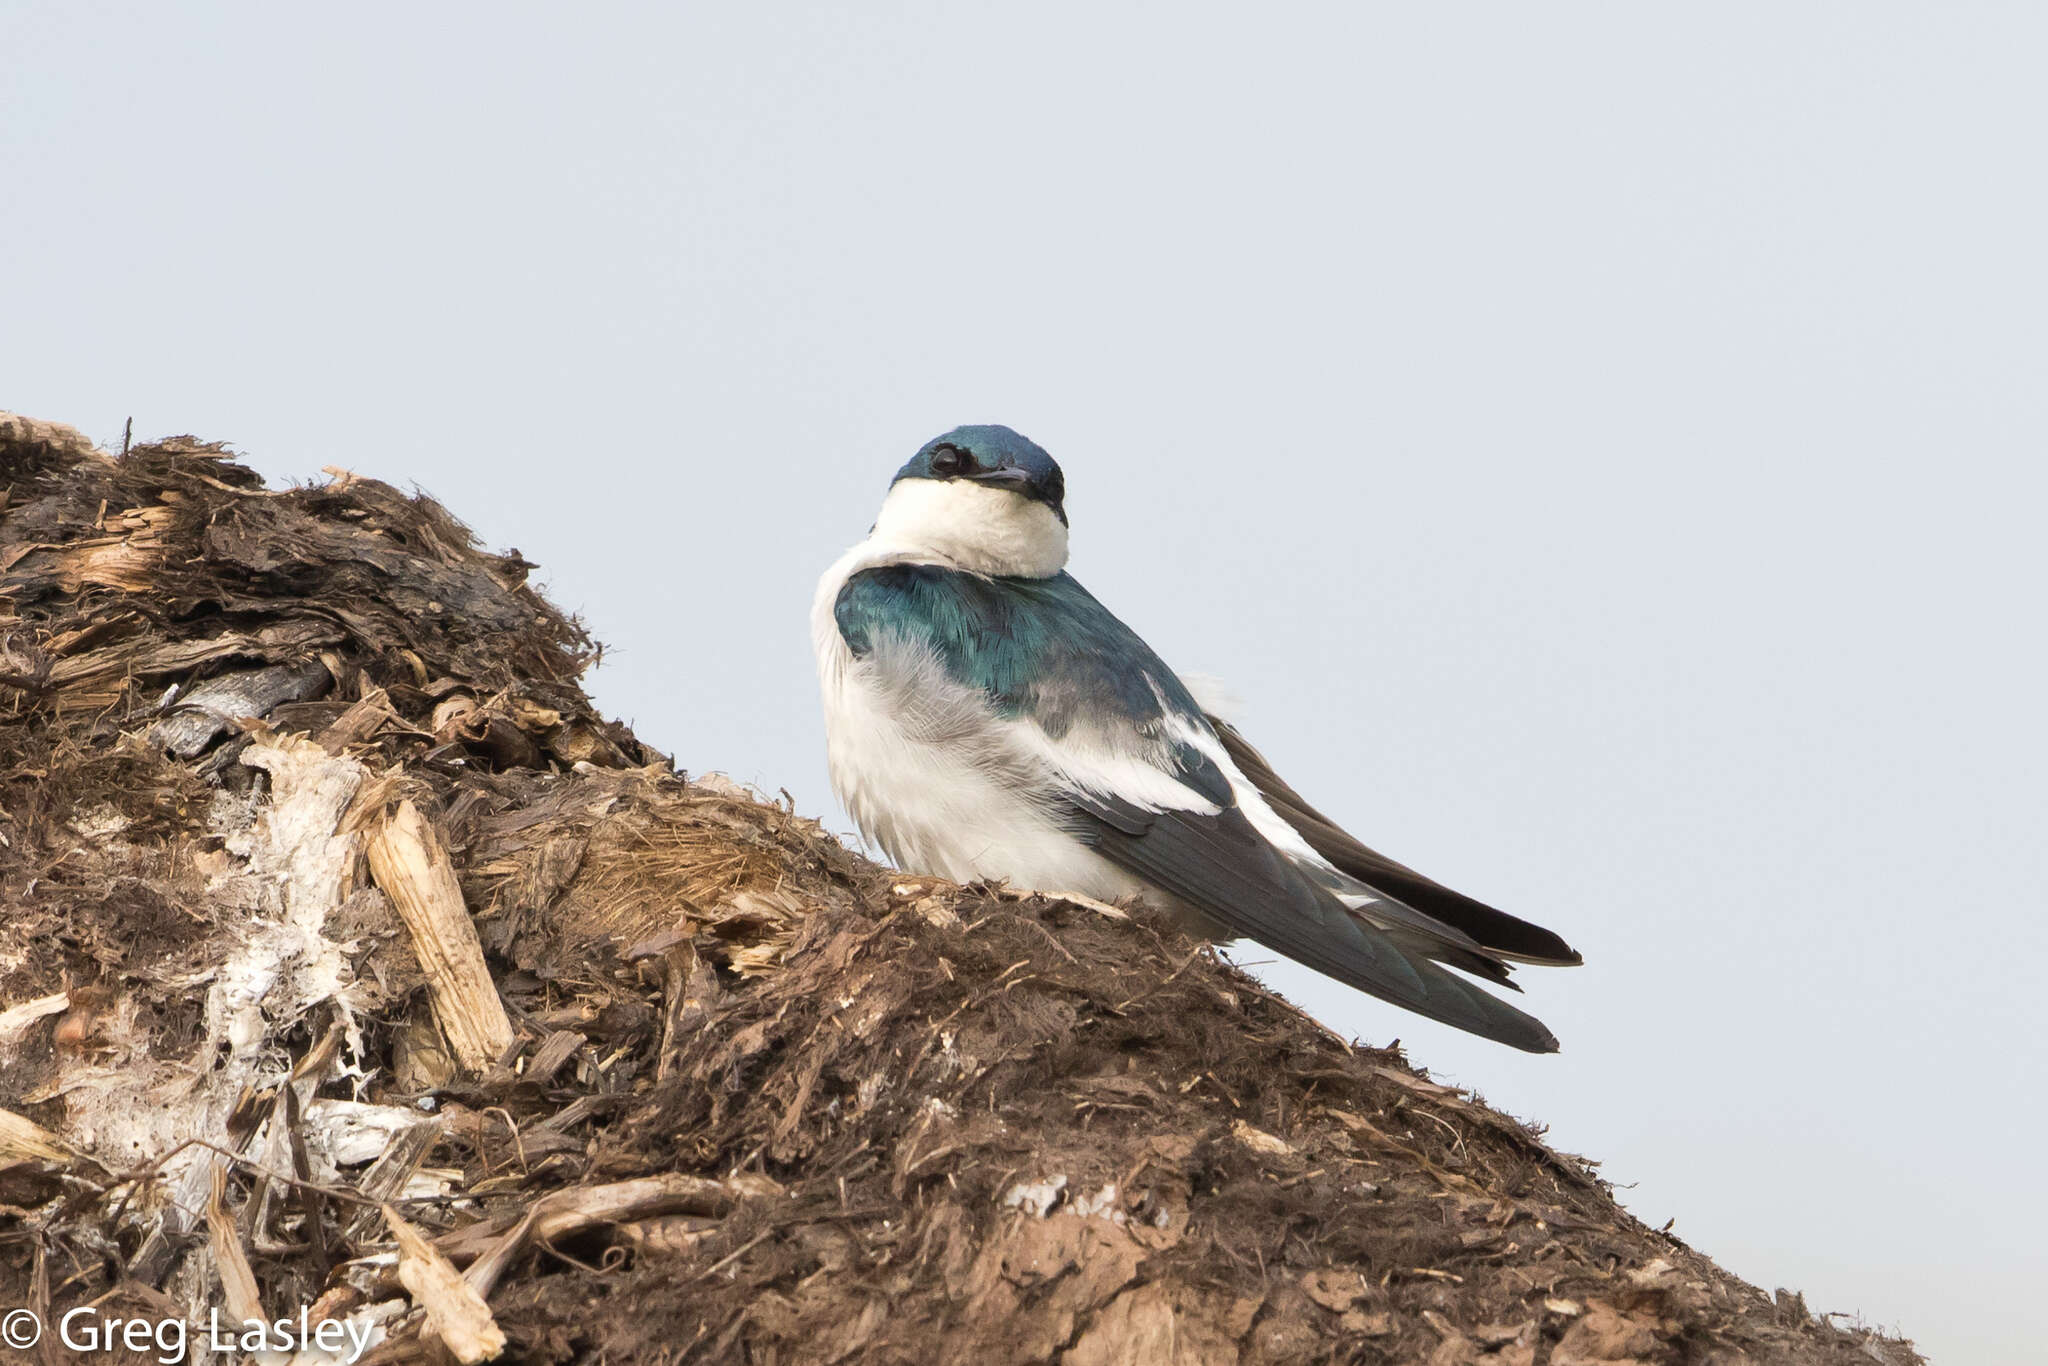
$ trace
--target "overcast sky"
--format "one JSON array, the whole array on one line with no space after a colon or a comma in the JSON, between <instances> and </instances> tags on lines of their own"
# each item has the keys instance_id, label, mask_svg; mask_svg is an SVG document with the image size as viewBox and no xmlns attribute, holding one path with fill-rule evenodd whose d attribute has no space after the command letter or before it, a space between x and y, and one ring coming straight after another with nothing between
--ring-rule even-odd
<instances>
[{"instance_id":1,"label":"overcast sky","mask_svg":"<svg viewBox=\"0 0 2048 1366\"><path fill-rule=\"evenodd\" d=\"M432 491L497 547L518 546L611 648L594 693L689 770L725 769L847 830L827 785L805 615L817 572L866 530L892 471L927 438L960 422L1007 422L1048 447L1067 470L1076 574L1178 666L1231 682L1249 735L1308 797L1398 859L1567 935L1587 966L1523 976L1566 1051L1536 1059L1464 1037L1284 966L1270 978L1343 1033L1387 1041L1602 1162L1630 1206L1751 1279L1907 1332L1942 1362L2038 1361L2045 1068L2043 507L2048 505L2048 11L2027 4L1371 5L91 6L0 2L1 407L78 424L104 442L188 431L233 442L274 479L339 465Z\"/></svg>"}]
</instances>

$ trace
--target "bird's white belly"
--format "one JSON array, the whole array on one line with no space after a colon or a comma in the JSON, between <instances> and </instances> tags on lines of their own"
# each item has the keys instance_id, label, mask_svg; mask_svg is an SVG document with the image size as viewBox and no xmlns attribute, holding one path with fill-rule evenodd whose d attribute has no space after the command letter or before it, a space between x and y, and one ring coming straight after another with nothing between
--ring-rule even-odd
<instances>
[{"instance_id":1,"label":"bird's white belly","mask_svg":"<svg viewBox=\"0 0 2048 1366\"><path fill-rule=\"evenodd\" d=\"M1144 884L1094 853L997 772L992 772L959 747L923 739L909 732L859 666L848 660L849 667L826 670L824 695L830 776L836 793L865 836L877 844L905 871L931 873L957 881L1003 880L1020 889L1078 893L1108 901L1144 890Z\"/></svg>"}]
</instances>

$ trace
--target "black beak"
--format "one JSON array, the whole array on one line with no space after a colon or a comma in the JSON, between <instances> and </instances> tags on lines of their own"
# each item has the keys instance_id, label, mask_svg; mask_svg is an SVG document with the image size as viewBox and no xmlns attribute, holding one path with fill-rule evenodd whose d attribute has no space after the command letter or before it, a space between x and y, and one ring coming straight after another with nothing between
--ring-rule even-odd
<instances>
[{"instance_id":1,"label":"black beak","mask_svg":"<svg viewBox=\"0 0 2048 1366\"><path fill-rule=\"evenodd\" d=\"M1014 467L1004 467L980 472L964 477L973 482L1004 488L1020 495L1046 504L1064 527L1069 523L1060 499L1048 496L1048 489L1038 483L1030 473Z\"/></svg>"}]
</instances>

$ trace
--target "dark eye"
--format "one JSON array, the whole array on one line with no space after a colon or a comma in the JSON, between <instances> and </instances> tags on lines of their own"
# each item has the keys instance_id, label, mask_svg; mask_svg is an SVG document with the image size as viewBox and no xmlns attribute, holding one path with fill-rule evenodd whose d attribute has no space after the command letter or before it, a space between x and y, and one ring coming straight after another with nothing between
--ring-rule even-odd
<instances>
[{"instance_id":1,"label":"dark eye","mask_svg":"<svg viewBox=\"0 0 2048 1366\"><path fill-rule=\"evenodd\" d=\"M942 444L933 449L930 459L930 469L935 476L942 478L953 477L974 466L972 458L959 447L949 444Z\"/></svg>"}]
</instances>

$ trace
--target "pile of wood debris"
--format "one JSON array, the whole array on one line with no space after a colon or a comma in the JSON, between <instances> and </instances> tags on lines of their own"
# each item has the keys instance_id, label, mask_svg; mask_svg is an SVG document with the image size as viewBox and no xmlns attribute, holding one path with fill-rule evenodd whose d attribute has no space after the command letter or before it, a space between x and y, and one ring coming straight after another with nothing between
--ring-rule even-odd
<instances>
[{"instance_id":1,"label":"pile of wood debris","mask_svg":"<svg viewBox=\"0 0 2048 1366\"><path fill-rule=\"evenodd\" d=\"M814 823L714 778L691 781L594 710L575 682L595 652L585 632L524 584L527 563L483 552L442 508L363 477L274 491L217 447L179 438L110 458L70 429L0 414L0 1309L131 1318L334 1322L375 1361L1117 1363L1917 1362L1908 1346L1813 1317L1795 1295L1767 1296L1622 1212L1588 1165L1387 1052L1348 1045L1149 917L895 875L852 854ZM348 1360L312 1344L264 1360Z\"/></svg>"}]
</instances>

